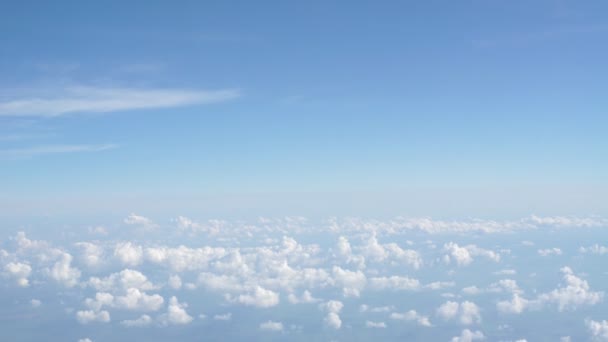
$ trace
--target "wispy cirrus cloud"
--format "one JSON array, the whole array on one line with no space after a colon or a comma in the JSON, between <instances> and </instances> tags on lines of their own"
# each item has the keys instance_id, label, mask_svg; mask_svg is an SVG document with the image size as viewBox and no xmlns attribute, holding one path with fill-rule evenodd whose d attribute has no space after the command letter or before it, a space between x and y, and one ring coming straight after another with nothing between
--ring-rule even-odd
<instances>
[{"instance_id":1,"label":"wispy cirrus cloud","mask_svg":"<svg viewBox=\"0 0 608 342\"><path fill-rule=\"evenodd\" d=\"M240 96L240 92L235 89L209 90L175 89L147 89L133 88L76 86L61 89L50 94L24 95L11 97L5 100L0 100L0 116L23 117L54 117L67 114L82 113L100 113L144 109L167 108L221 102L230 100Z\"/></svg>"},{"instance_id":2,"label":"wispy cirrus cloud","mask_svg":"<svg viewBox=\"0 0 608 342\"><path fill-rule=\"evenodd\" d=\"M117 148L117 144L78 145L59 144L57 145L44 145L20 148L8 149L0 150L0 157L11 158L27 158L41 155L86 152L98 152L107 150Z\"/></svg>"}]
</instances>

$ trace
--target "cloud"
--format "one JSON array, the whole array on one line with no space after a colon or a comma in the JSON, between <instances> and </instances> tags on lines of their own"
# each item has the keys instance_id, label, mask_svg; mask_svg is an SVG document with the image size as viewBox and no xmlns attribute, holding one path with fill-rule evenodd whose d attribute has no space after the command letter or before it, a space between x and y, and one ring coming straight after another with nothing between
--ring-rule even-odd
<instances>
[{"instance_id":1,"label":"cloud","mask_svg":"<svg viewBox=\"0 0 608 342\"><path fill-rule=\"evenodd\" d=\"M474 303L469 301L465 301L461 303L456 302L452 301L448 301L443 304L437 309L437 315L445 320L457 319L461 324L465 325L469 325L477 323L481 323L481 319L480 310L478 306Z\"/></svg>"},{"instance_id":2,"label":"cloud","mask_svg":"<svg viewBox=\"0 0 608 342\"><path fill-rule=\"evenodd\" d=\"M125 218L123 222L128 225L132 225L140 227L144 229L145 230L153 230L159 227L159 226L150 219L149 218L132 213L126 218Z\"/></svg>"},{"instance_id":3,"label":"cloud","mask_svg":"<svg viewBox=\"0 0 608 342\"><path fill-rule=\"evenodd\" d=\"M288 301L293 304L308 303L314 303L320 301L320 299L313 297L311 293L307 290L305 290L300 297L297 296L293 294L289 294L288 297Z\"/></svg>"},{"instance_id":4,"label":"cloud","mask_svg":"<svg viewBox=\"0 0 608 342\"><path fill-rule=\"evenodd\" d=\"M466 266L473 262L473 256L482 256L496 262L500 262L500 254L493 251L484 249L476 246L477 245L468 245L462 247L452 241L444 245L444 251L448 253L444 255L444 262L448 265L451 261L455 261L458 266Z\"/></svg>"},{"instance_id":5,"label":"cloud","mask_svg":"<svg viewBox=\"0 0 608 342\"><path fill-rule=\"evenodd\" d=\"M121 242L116 244L114 254L124 265L132 266L136 266L140 264L143 260L143 251L142 247L131 243L132 242Z\"/></svg>"},{"instance_id":6,"label":"cloud","mask_svg":"<svg viewBox=\"0 0 608 342\"><path fill-rule=\"evenodd\" d=\"M150 89L95 87L76 86L57 90L54 94L41 96L21 96L0 102L0 116L33 117L54 117L74 113L102 113L145 109L168 108L227 101L241 96L238 90L231 89L207 91L203 90L171 89Z\"/></svg>"},{"instance_id":7,"label":"cloud","mask_svg":"<svg viewBox=\"0 0 608 342\"><path fill-rule=\"evenodd\" d=\"M111 274L105 278L91 277L87 283L90 286L99 291L110 291L115 292L121 290L125 290L130 288L134 288L142 290L149 290L156 289L158 286L153 285L144 274L139 271L130 269L125 269L119 272Z\"/></svg>"},{"instance_id":8,"label":"cloud","mask_svg":"<svg viewBox=\"0 0 608 342\"><path fill-rule=\"evenodd\" d=\"M76 285L81 275L81 273L77 268L71 267L72 257L70 254L63 252L60 257L60 260L56 262L49 272L51 278L67 287L72 287Z\"/></svg>"},{"instance_id":9,"label":"cloud","mask_svg":"<svg viewBox=\"0 0 608 342\"><path fill-rule=\"evenodd\" d=\"M410 310L404 313L391 313L390 318L395 320L414 321L419 325L422 326L431 327L432 325L430 321L428 316L424 316L419 314L419 313L414 310Z\"/></svg>"},{"instance_id":10,"label":"cloud","mask_svg":"<svg viewBox=\"0 0 608 342\"><path fill-rule=\"evenodd\" d=\"M321 309L327 312L327 314L324 319L324 322L327 326L337 330L341 328L342 324L342 321L339 314L343 307L344 306L342 302L334 300L331 300L327 302L320 305Z\"/></svg>"},{"instance_id":11,"label":"cloud","mask_svg":"<svg viewBox=\"0 0 608 342\"><path fill-rule=\"evenodd\" d=\"M369 320L365 322L365 326L369 328L387 328L387 326L385 322L379 322L369 321Z\"/></svg>"},{"instance_id":12,"label":"cloud","mask_svg":"<svg viewBox=\"0 0 608 342\"><path fill-rule=\"evenodd\" d=\"M484 340L485 338L484 334L480 331L472 331L468 329L463 329L460 336L453 337L450 342L470 342L478 340Z\"/></svg>"},{"instance_id":13,"label":"cloud","mask_svg":"<svg viewBox=\"0 0 608 342\"><path fill-rule=\"evenodd\" d=\"M126 327L143 327L151 325L153 321L151 317L145 314L134 320L125 320L121 322L121 326L122 325Z\"/></svg>"},{"instance_id":14,"label":"cloud","mask_svg":"<svg viewBox=\"0 0 608 342\"><path fill-rule=\"evenodd\" d=\"M225 314L217 314L213 316L213 319L216 320L223 321L227 321L231 320L232 316L232 314L231 313L227 313Z\"/></svg>"},{"instance_id":15,"label":"cloud","mask_svg":"<svg viewBox=\"0 0 608 342\"><path fill-rule=\"evenodd\" d=\"M283 325L281 322L277 322L271 321L269 319L269 321L262 323L259 325L259 329L265 331L275 331L273 332L283 331Z\"/></svg>"},{"instance_id":16,"label":"cloud","mask_svg":"<svg viewBox=\"0 0 608 342\"><path fill-rule=\"evenodd\" d=\"M585 320L585 324L591 336L594 341L608 341L608 320L598 321L588 319Z\"/></svg>"},{"instance_id":17,"label":"cloud","mask_svg":"<svg viewBox=\"0 0 608 342\"><path fill-rule=\"evenodd\" d=\"M599 245L598 244L594 244L594 245L587 247L580 247L579 251L582 253L587 253L592 254L603 255L608 254L608 247Z\"/></svg>"},{"instance_id":18,"label":"cloud","mask_svg":"<svg viewBox=\"0 0 608 342\"><path fill-rule=\"evenodd\" d=\"M188 305L185 303L180 303L177 298L174 296L170 298L167 313L161 317L162 324L167 325L185 325L190 323L193 321L193 317L188 314L185 309Z\"/></svg>"},{"instance_id":19,"label":"cloud","mask_svg":"<svg viewBox=\"0 0 608 342\"><path fill-rule=\"evenodd\" d=\"M230 297L228 297L229 301L230 301L250 306L253 306L262 308L266 308L278 305L279 303L279 297L278 293L272 291L264 288L260 286L256 286L256 287L252 293L242 294L233 299Z\"/></svg>"},{"instance_id":20,"label":"cloud","mask_svg":"<svg viewBox=\"0 0 608 342\"><path fill-rule=\"evenodd\" d=\"M565 284L549 292L540 294L534 299L529 300L522 297L516 291L513 295L512 299L508 301L501 301L497 303L497 308L500 312L514 314L519 314L528 309L538 309L545 305L557 305L557 311L574 310L580 306L590 305L594 305L602 301L604 296L604 292L599 291L591 291L588 282L576 276L569 267L562 267L561 270Z\"/></svg>"},{"instance_id":21,"label":"cloud","mask_svg":"<svg viewBox=\"0 0 608 342\"><path fill-rule=\"evenodd\" d=\"M40 300L36 299L31 299L30 301L30 305L35 308L41 307L42 303Z\"/></svg>"},{"instance_id":22,"label":"cloud","mask_svg":"<svg viewBox=\"0 0 608 342\"><path fill-rule=\"evenodd\" d=\"M97 152L118 148L118 144L106 144L90 145L76 144L68 145L62 144L64 145L44 145L27 147L10 149L4 149L0 150L0 157L11 158L29 158L41 155L74 153Z\"/></svg>"},{"instance_id":23,"label":"cloud","mask_svg":"<svg viewBox=\"0 0 608 342\"><path fill-rule=\"evenodd\" d=\"M79 311L76 313L76 317L79 323L83 324L87 324L93 322L97 322L106 323L110 322L110 315L108 311L101 311L97 312L92 310L87 310L83 311Z\"/></svg>"},{"instance_id":24,"label":"cloud","mask_svg":"<svg viewBox=\"0 0 608 342\"><path fill-rule=\"evenodd\" d=\"M559 248L550 248L546 249L540 249L537 251L539 255L545 257L553 255L562 255L563 253L561 249Z\"/></svg>"},{"instance_id":25,"label":"cloud","mask_svg":"<svg viewBox=\"0 0 608 342\"><path fill-rule=\"evenodd\" d=\"M9 277L15 279L18 286L23 287L29 287L29 282L28 278L30 275L32 270L31 266L25 263L17 262L11 262L6 264L4 268L5 274Z\"/></svg>"}]
</instances>

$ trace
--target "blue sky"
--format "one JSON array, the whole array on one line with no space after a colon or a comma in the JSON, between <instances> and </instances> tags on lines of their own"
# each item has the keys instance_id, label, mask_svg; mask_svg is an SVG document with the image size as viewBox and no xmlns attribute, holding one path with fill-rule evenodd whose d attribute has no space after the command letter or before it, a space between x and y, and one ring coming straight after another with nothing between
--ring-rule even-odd
<instances>
[{"instance_id":1,"label":"blue sky","mask_svg":"<svg viewBox=\"0 0 608 342\"><path fill-rule=\"evenodd\" d=\"M357 2L326 1L294 2L106 2L97 4L74 2L22 2L1 4L0 21L0 197L5 216L112 214L120 218L132 210L154 213L162 211L230 216L300 214L476 216L518 216L532 214L606 215L608 186L605 89L608 29L604 1L492 1Z\"/></svg>"}]
</instances>

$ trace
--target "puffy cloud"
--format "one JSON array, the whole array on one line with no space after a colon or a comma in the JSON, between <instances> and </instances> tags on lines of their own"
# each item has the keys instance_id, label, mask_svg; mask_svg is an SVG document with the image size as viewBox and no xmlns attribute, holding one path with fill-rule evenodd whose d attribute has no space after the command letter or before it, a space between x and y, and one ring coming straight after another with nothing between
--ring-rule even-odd
<instances>
[{"instance_id":1,"label":"puffy cloud","mask_svg":"<svg viewBox=\"0 0 608 342\"><path fill-rule=\"evenodd\" d=\"M76 316L79 323L83 324L87 324L93 322L98 322L105 323L110 322L110 315L108 311L101 311L85 310L83 311L77 311Z\"/></svg>"},{"instance_id":2,"label":"puffy cloud","mask_svg":"<svg viewBox=\"0 0 608 342\"><path fill-rule=\"evenodd\" d=\"M391 276L389 277L374 277L370 279L370 288L377 290L418 290L421 286L419 280L412 278L405 277L399 276Z\"/></svg>"},{"instance_id":3,"label":"puffy cloud","mask_svg":"<svg viewBox=\"0 0 608 342\"><path fill-rule=\"evenodd\" d=\"M343 307L343 303L335 300L331 300L327 302L320 305L321 309L327 312L327 314L324 319L324 323L328 326L334 329L340 329L342 325L342 321L339 314Z\"/></svg>"},{"instance_id":4,"label":"puffy cloud","mask_svg":"<svg viewBox=\"0 0 608 342\"><path fill-rule=\"evenodd\" d=\"M223 321L227 321L231 320L232 316L232 314L231 313L227 313L225 314L217 314L213 316L213 319L216 320Z\"/></svg>"},{"instance_id":5,"label":"puffy cloud","mask_svg":"<svg viewBox=\"0 0 608 342\"><path fill-rule=\"evenodd\" d=\"M153 263L165 265L175 272L180 272L188 270L200 270L208 268L210 261L221 258L227 255L228 251L221 247L213 247L191 248L184 246L180 246L176 248L162 247L150 247L145 249L145 259Z\"/></svg>"},{"instance_id":6,"label":"puffy cloud","mask_svg":"<svg viewBox=\"0 0 608 342\"><path fill-rule=\"evenodd\" d=\"M30 301L30 305L35 308L39 307L43 304L42 303L40 300L36 299L31 299Z\"/></svg>"},{"instance_id":7,"label":"puffy cloud","mask_svg":"<svg viewBox=\"0 0 608 342\"><path fill-rule=\"evenodd\" d=\"M484 340L485 338L484 334L480 331L472 331L468 329L463 329L460 336L453 337L450 342L470 342L478 340Z\"/></svg>"},{"instance_id":8,"label":"puffy cloud","mask_svg":"<svg viewBox=\"0 0 608 342\"><path fill-rule=\"evenodd\" d=\"M334 266L332 270L332 279L333 285L342 289L345 297L353 296L357 297L360 295L360 291L365 287L367 279L364 273L359 270L357 271L344 270L338 266Z\"/></svg>"},{"instance_id":9,"label":"puffy cloud","mask_svg":"<svg viewBox=\"0 0 608 342\"><path fill-rule=\"evenodd\" d=\"M17 262L10 262L4 266L4 271L7 276L15 280L18 286L23 287L29 287L29 282L28 278L30 275L32 270L31 266L25 263Z\"/></svg>"},{"instance_id":10,"label":"puffy cloud","mask_svg":"<svg viewBox=\"0 0 608 342\"><path fill-rule=\"evenodd\" d=\"M114 291L125 290L131 288L135 288L141 290L150 290L158 288L150 282L144 274L139 271L130 269L125 269L117 273L113 273L106 277L105 278L91 277L87 283L90 286L99 291Z\"/></svg>"},{"instance_id":11,"label":"puffy cloud","mask_svg":"<svg viewBox=\"0 0 608 342\"><path fill-rule=\"evenodd\" d=\"M492 274L502 276L505 275L516 275L517 273L517 271L513 269L502 269L504 270L497 271Z\"/></svg>"},{"instance_id":12,"label":"puffy cloud","mask_svg":"<svg viewBox=\"0 0 608 342\"><path fill-rule=\"evenodd\" d=\"M575 309L580 306L587 305L595 305L603 300L604 292L591 291L587 281L577 277L569 267L564 267L559 270L562 272L565 285L557 288L549 292L540 294L534 299L530 300L520 297L518 292L514 292L513 298L509 301L501 301L497 303L497 309L501 312L505 313L518 314L529 308L539 308L545 305L556 304L559 311Z\"/></svg>"},{"instance_id":13,"label":"puffy cloud","mask_svg":"<svg viewBox=\"0 0 608 342\"><path fill-rule=\"evenodd\" d=\"M122 264L129 266L136 266L142 263L143 257L143 250L141 246L135 245L130 242L121 242L116 244L114 251L114 255L120 260Z\"/></svg>"},{"instance_id":14,"label":"puffy cloud","mask_svg":"<svg viewBox=\"0 0 608 342\"><path fill-rule=\"evenodd\" d=\"M437 315L445 320L457 319L461 324L466 325L470 325L476 323L481 323L481 319L480 310L478 306L474 303L469 301L465 301L460 303L452 301L448 301L443 304L437 309Z\"/></svg>"},{"instance_id":15,"label":"puffy cloud","mask_svg":"<svg viewBox=\"0 0 608 342\"><path fill-rule=\"evenodd\" d=\"M254 306L262 308L266 308L278 305L280 300L279 299L279 294L277 293L259 286L257 286L252 293L244 294L239 295L233 299L231 297L227 297L230 301L250 306Z\"/></svg>"},{"instance_id":16,"label":"puffy cloud","mask_svg":"<svg viewBox=\"0 0 608 342\"><path fill-rule=\"evenodd\" d=\"M60 260L55 263L49 272L51 278L67 287L72 287L76 285L81 275L81 273L77 268L71 267L72 257L70 254L63 252L60 257Z\"/></svg>"},{"instance_id":17,"label":"puffy cloud","mask_svg":"<svg viewBox=\"0 0 608 342\"><path fill-rule=\"evenodd\" d=\"M316 298L313 297L311 293L307 290L305 290L300 297L297 296L293 294L289 294L288 297L288 301L293 304L308 303L314 303L320 301L320 299Z\"/></svg>"},{"instance_id":18,"label":"puffy cloud","mask_svg":"<svg viewBox=\"0 0 608 342\"><path fill-rule=\"evenodd\" d=\"M182 282L180 277L178 276L180 275L171 275L169 279L168 284L172 289L177 290L181 288L182 286Z\"/></svg>"},{"instance_id":19,"label":"puffy cloud","mask_svg":"<svg viewBox=\"0 0 608 342\"><path fill-rule=\"evenodd\" d=\"M74 245L82 250L81 256L81 260L87 267L94 268L98 267L103 264L104 260L104 252L103 248L96 244L89 242L79 242Z\"/></svg>"},{"instance_id":20,"label":"puffy cloud","mask_svg":"<svg viewBox=\"0 0 608 342\"><path fill-rule=\"evenodd\" d=\"M158 228L158 225L155 223L150 219L146 217L137 215L133 213L131 213L128 217L124 219L124 223L128 225L132 225L140 227L144 229L145 230L152 230Z\"/></svg>"},{"instance_id":21,"label":"puffy cloud","mask_svg":"<svg viewBox=\"0 0 608 342\"><path fill-rule=\"evenodd\" d=\"M369 328L386 328L387 326L385 322L379 322L369 321L369 320L365 322L365 326Z\"/></svg>"},{"instance_id":22,"label":"puffy cloud","mask_svg":"<svg viewBox=\"0 0 608 342\"><path fill-rule=\"evenodd\" d=\"M603 255L608 254L608 247L599 245L598 244L594 244L594 245L587 247L580 247L579 250L581 253L585 253Z\"/></svg>"},{"instance_id":23,"label":"puffy cloud","mask_svg":"<svg viewBox=\"0 0 608 342\"><path fill-rule=\"evenodd\" d=\"M153 321L151 317L145 314L134 320L122 320L121 325L128 327L143 327L151 325Z\"/></svg>"},{"instance_id":24,"label":"puffy cloud","mask_svg":"<svg viewBox=\"0 0 608 342\"><path fill-rule=\"evenodd\" d=\"M585 320L585 324L593 340L598 341L608 341L608 320L598 321L588 319Z\"/></svg>"},{"instance_id":25,"label":"puffy cloud","mask_svg":"<svg viewBox=\"0 0 608 342\"><path fill-rule=\"evenodd\" d=\"M129 288L124 296L119 296L115 297L114 306L121 309L136 311L156 311L160 309L164 302L163 297L157 294L149 295L143 292L136 288Z\"/></svg>"},{"instance_id":26,"label":"puffy cloud","mask_svg":"<svg viewBox=\"0 0 608 342\"><path fill-rule=\"evenodd\" d=\"M271 321L269 319L269 321L262 323L259 325L259 329L265 331L283 331L283 325L281 322L277 322Z\"/></svg>"},{"instance_id":27,"label":"puffy cloud","mask_svg":"<svg viewBox=\"0 0 608 342\"><path fill-rule=\"evenodd\" d=\"M500 254L493 251L484 249L476 246L477 245L469 245L461 247L457 244L453 242L448 242L450 243L445 244L443 249L447 254L444 255L444 261L448 264L453 261L459 266L466 266L473 262L475 256L480 256L485 257L493 261L498 262L500 261Z\"/></svg>"},{"instance_id":28,"label":"puffy cloud","mask_svg":"<svg viewBox=\"0 0 608 342\"><path fill-rule=\"evenodd\" d=\"M194 318L187 313L185 309L188 305L185 303L179 303L178 299L174 296L170 298L170 299L167 311L167 314L161 317L161 321L163 324L182 325L188 324L192 322Z\"/></svg>"},{"instance_id":29,"label":"puffy cloud","mask_svg":"<svg viewBox=\"0 0 608 342\"><path fill-rule=\"evenodd\" d=\"M549 248L547 249L540 249L537 251L539 255L545 257L553 255L562 255L563 251L559 248Z\"/></svg>"},{"instance_id":30,"label":"puffy cloud","mask_svg":"<svg viewBox=\"0 0 608 342\"><path fill-rule=\"evenodd\" d=\"M587 281L580 278L574 275L572 270L568 267L560 268L565 282L565 286L556 289L548 293L542 294L538 298L541 303L552 303L557 304L559 312L569 309L574 309L579 306L584 305L593 305L602 301L604 293L600 292L591 291Z\"/></svg>"},{"instance_id":31,"label":"puffy cloud","mask_svg":"<svg viewBox=\"0 0 608 342\"><path fill-rule=\"evenodd\" d=\"M404 313L391 313L390 318L395 320L414 321L419 325L428 327L432 326L428 316L424 316L419 314L419 313L414 310L410 310Z\"/></svg>"}]
</instances>

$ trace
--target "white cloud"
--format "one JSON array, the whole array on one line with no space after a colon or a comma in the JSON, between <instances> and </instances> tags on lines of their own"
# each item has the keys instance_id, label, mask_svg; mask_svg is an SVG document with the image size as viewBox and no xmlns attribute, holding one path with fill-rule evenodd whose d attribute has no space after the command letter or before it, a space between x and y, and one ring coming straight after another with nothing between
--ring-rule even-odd
<instances>
[{"instance_id":1,"label":"white cloud","mask_svg":"<svg viewBox=\"0 0 608 342\"><path fill-rule=\"evenodd\" d=\"M443 304L437 309L437 315L445 320L457 319L461 324L465 325L469 325L477 323L481 323L481 319L480 310L478 306L474 303L469 301L465 301L460 303L452 301L448 301Z\"/></svg>"},{"instance_id":2,"label":"white cloud","mask_svg":"<svg viewBox=\"0 0 608 342\"><path fill-rule=\"evenodd\" d=\"M377 290L418 290L421 286L419 280L412 278L405 277L399 276L391 276L389 277L374 277L370 279L370 288Z\"/></svg>"},{"instance_id":3,"label":"white cloud","mask_svg":"<svg viewBox=\"0 0 608 342\"><path fill-rule=\"evenodd\" d=\"M355 271L345 270L338 266L333 266L332 273L333 277L332 279L334 286L342 288L344 296L347 297L351 296L358 297L366 284L366 277L364 273L359 270Z\"/></svg>"},{"instance_id":4,"label":"white cloud","mask_svg":"<svg viewBox=\"0 0 608 342\"><path fill-rule=\"evenodd\" d=\"M163 297L157 294L149 295L135 288L129 288L124 296L119 296L115 297L114 306L122 309L136 311L156 311L160 309L164 302Z\"/></svg>"},{"instance_id":5,"label":"white cloud","mask_svg":"<svg viewBox=\"0 0 608 342\"><path fill-rule=\"evenodd\" d=\"M193 321L193 317L188 314L185 309L188 305L185 303L179 303L178 299L174 296L170 298L170 299L167 311L167 314L162 316L161 321L163 324L182 325L188 324Z\"/></svg>"},{"instance_id":6,"label":"white cloud","mask_svg":"<svg viewBox=\"0 0 608 342\"><path fill-rule=\"evenodd\" d=\"M327 302L320 305L320 308L327 312L327 314L324 319L325 324L330 327L334 329L340 329L342 325L342 321L339 314L343 307L344 306L342 302L334 300L331 300Z\"/></svg>"},{"instance_id":7,"label":"white cloud","mask_svg":"<svg viewBox=\"0 0 608 342\"><path fill-rule=\"evenodd\" d=\"M308 303L314 303L320 301L320 299L313 297L311 293L307 290L305 290L300 297L299 297L294 294L289 294L288 297L288 301L293 304Z\"/></svg>"},{"instance_id":8,"label":"white cloud","mask_svg":"<svg viewBox=\"0 0 608 342\"><path fill-rule=\"evenodd\" d=\"M30 301L30 305L35 308L39 307L43 304L42 303L40 300L36 299L31 299Z\"/></svg>"},{"instance_id":9,"label":"white cloud","mask_svg":"<svg viewBox=\"0 0 608 342\"><path fill-rule=\"evenodd\" d=\"M78 342L94 342L89 338L82 338L84 339L79 339Z\"/></svg>"},{"instance_id":10,"label":"white cloud","mask_svg":"<svg viewBox=\"0 0 608 342\"><path fill-rule=\"evenodd\" d=\"M104 252L103 248L96 244L89 242L79 242L74 245L82 250L81 257L83 263L90 268L94 268L98 267L104 263Z\"/></svg>"},{"instance_id":11,"label":"white cloud","mask_svg":"<svg viewBox=\"0 0 608 342\"><path fill-rule=\"evenodd\" d=\"M56 262L49 272L51 278L67 287L72 287L76 285L81 275L81 273L77 268L71 267L72 257L69 253L61 253L60 260Z\"/></svg>"},{"instance_id":12,"label":"white cloud","mask_svg":"<svg viewBox=\"0 0 608 342\"><path fill-rule=\"evenodd\" d=\"M4 270L6 275L11 278L15 280L18 286L23 287L29 287L29 282L28 278L30 275L32 270L31 266L25 263L17 262L10 262L4 266Z\"/></svg>"},{"instance_id":13,"label":"white cloud","mask_svg":"<svg viewBox=\"0 0 608 342\"><path fill-rule=\"evenodd\" d=\"M83 324L87 324L93 322L98 322L105 323L110 322L110 315L108 311L101 311L97 312L92 310L85 310L83 311L77 311L76 316L79 323Z\"/></svg>"},{"instance_id":14,"label":"white cloud","mask_svg":"<svg viewBox=\"0 0 608 342\"><path fill-rule=\"evenodd\" d=\"M484 334L480 331L472 331L468 329L463 329L460 336L453 337L450 342L470 342L478 340L484 340L485 338Z\"/></svg>"},{"instance_id":15,"label":"white cloud","mask_svg":"<svg viewBox=\"0 0 608 342\"><path fill-rule=\"evenodd\" d=\"M125 265L130 266L136 266L142 263L143 257L143 250L141 246L135 245L130 242L121 242L116 244L114 251L114 255Z\"/></svg>"},{"instance_id":16,"label":"white cloud","mask_svg":"<svg viewBox=\"0 0 608 342\"><path fill-rule=\"evenodd\" d=\"M365 322L365 326L369 328L386 328L387 326L385 322L379 322L369 321L369 320Z\"/></svg>"},{"instance_id":17,"label":"white cloud","mask_svg":"<svg viewBox=\"0 0 608 342\"><path fill-rule=\"evenodd\" d=\"M45 94L45 96L32 96L18 97L0 102L0 116L33 116L52 117L72 113L98 113L157 108L167 108L225 101L233 99L239 96L239 92L235 90L218 90L214 91L171 89L108 88L76 86L54 90L54 94Z\"/></svg>"},{"instance_id":18,"label":"white cloud","mask_svg":"<svg viewBox=\"0 0 608 342\"><path fill-rule=\"evenodd\" d=\"M474 245L469 245L461 247L457 244L453 242L448 242L450 243L445 244L443 250L448 253L444 255L444 260L446 264L448 264L453 261L459 266L467 266L473 262L475 256L480 256L485 257L493 261L498 262L500 261L500 254L493 251L481 248Z\"/></svg>"},{"instance_id":19,"label":"white cloud","mask_svg":"<svg viewBox=\"0 0 608 342\"><path fill-rule=\"evenodd\" d=\"M232 316L232 314L231 313L227 313L225 314L217 314L213 316L213 319L216 320L223 321L227 321L231 320Z\"/></svg>"},{"instance_id":20,"label":"white cloud","mask_svg":"<svg viewBox=\"0 0 608 342\"><path fill-rule=\"evenodd\" d=\"M152 230L158 228L159 226L150 219L149 218L131 213L129 216L124 219L124 223L128 225L131 225L140 227L144 229L145 230Z\"/></svg>"},{"instance_id":21,"label":"white cloud","mask_svg":"<svg viewBox=\"0 0 608 342\"><path fill-rule=\"evenodd\" d=\"M540 249L537 251L539 255L545 257L553 255L562 255L563 253L561 249L559 248L550 248L546 249Z\"/></svg>"},{"instance_id":22,"label":"white cloud","mask_svg":"<svg viewBox=\"0 0 608 342\"><path fill-rule=\"evenodd\" d=\"M175 290L179 290L182 286L182 282L180 277L178 276L180 275L171 275L168 282L169 287L170 287Z\"/></svg>"},{"instance_id":23,"label":"white cloud","mask_svg":"<svg viewBox=\"0 0 608 342\"><path fill-rule=\"evenodd\" d=\"M122 320L121 325L128 327L143 327L151 325L153 321L151 317L145 314L134 320Z\"/></svg>"},{"instance_id":24,"label":"white cloud","mask_svg":"<svg viewBox=\"0 0 608 342\"><path fill-rule=\"evenodd\" d=\"M271 290L269 290L259 286L257 286L252 293L238 295L236 298L227 297L230 301L250 306L254 306L262 308L266 308L278 305L280 300L279 299L279 294Z\"/></svg>"},{"instance_id":25,"label":"white cloud","mask_svg":"<svg viewBox=\"0 0 608 342\"><path fill-rule=\"evenodd\" d=\"M580 247L579 251L582 253L585 253L603 255L608 254L608 247L595 244L588 247Z\"/></svg>"},{"instance_id":26,"label":"white cloud","mask_svg":"<svg viewBox=\"0 0 608 342\"><path fill-rule=\"evenodd\" d=\"M432 325L430 321L428 316L424 316L420 314L414 310L410 310L404 313L391 313L390 318L395 320L414 321L419 325L422 326L431 327Z\"/></svg>"},{"instance_id":27,"label":"white cloud","mask_svg":"<svg viewBox=\"0 0 608 342\"><path fill-rule=\"evenodd\" d=\"M281 322L277 322L271 321L269 319L269 321L262 323L259 325L259 329L265 331L273 331L277 332L279 331L283 331L284 328L282 323Z\"/></svg>"},{"instance_id":28,"label":"white cloud","mask_svg":"<svg viewBox=\"0 0 608 342\"><path fill-rule=\"evenodd\" d=\"M44 145L6 149L0 150L0 157L13 158L29 158L41 155L74 153L97 152L113 149L119 146L115 144L99 144L95 145L73 144L63 144L61 145Z\"/></svg>"},{"instance_id":29,"label":"white cloud","mask_svg":"<svg viewBox=\"0 0 608 342\"><path fill-rule=\"evenodd\" d=\"M152 290L158 287L152 284L144 274L139 271L130 269L125 269L117 273L113 273L106 277L105 278L91 277L87 283L92 287L99 291L110 291L114 292L131 288L135 288L141 290Z\"/></svg>"},{"instance_id":30,"label":"white cloud","mask_svg":"<svg viewBox=\"0 0 608 342\"><path fill-rule=\"evenodd\" d=\"M588 319L585 320L585 324L591 336L594 341L608 341L608 320L598 321Z\"/></svg>"}]
</instances>

